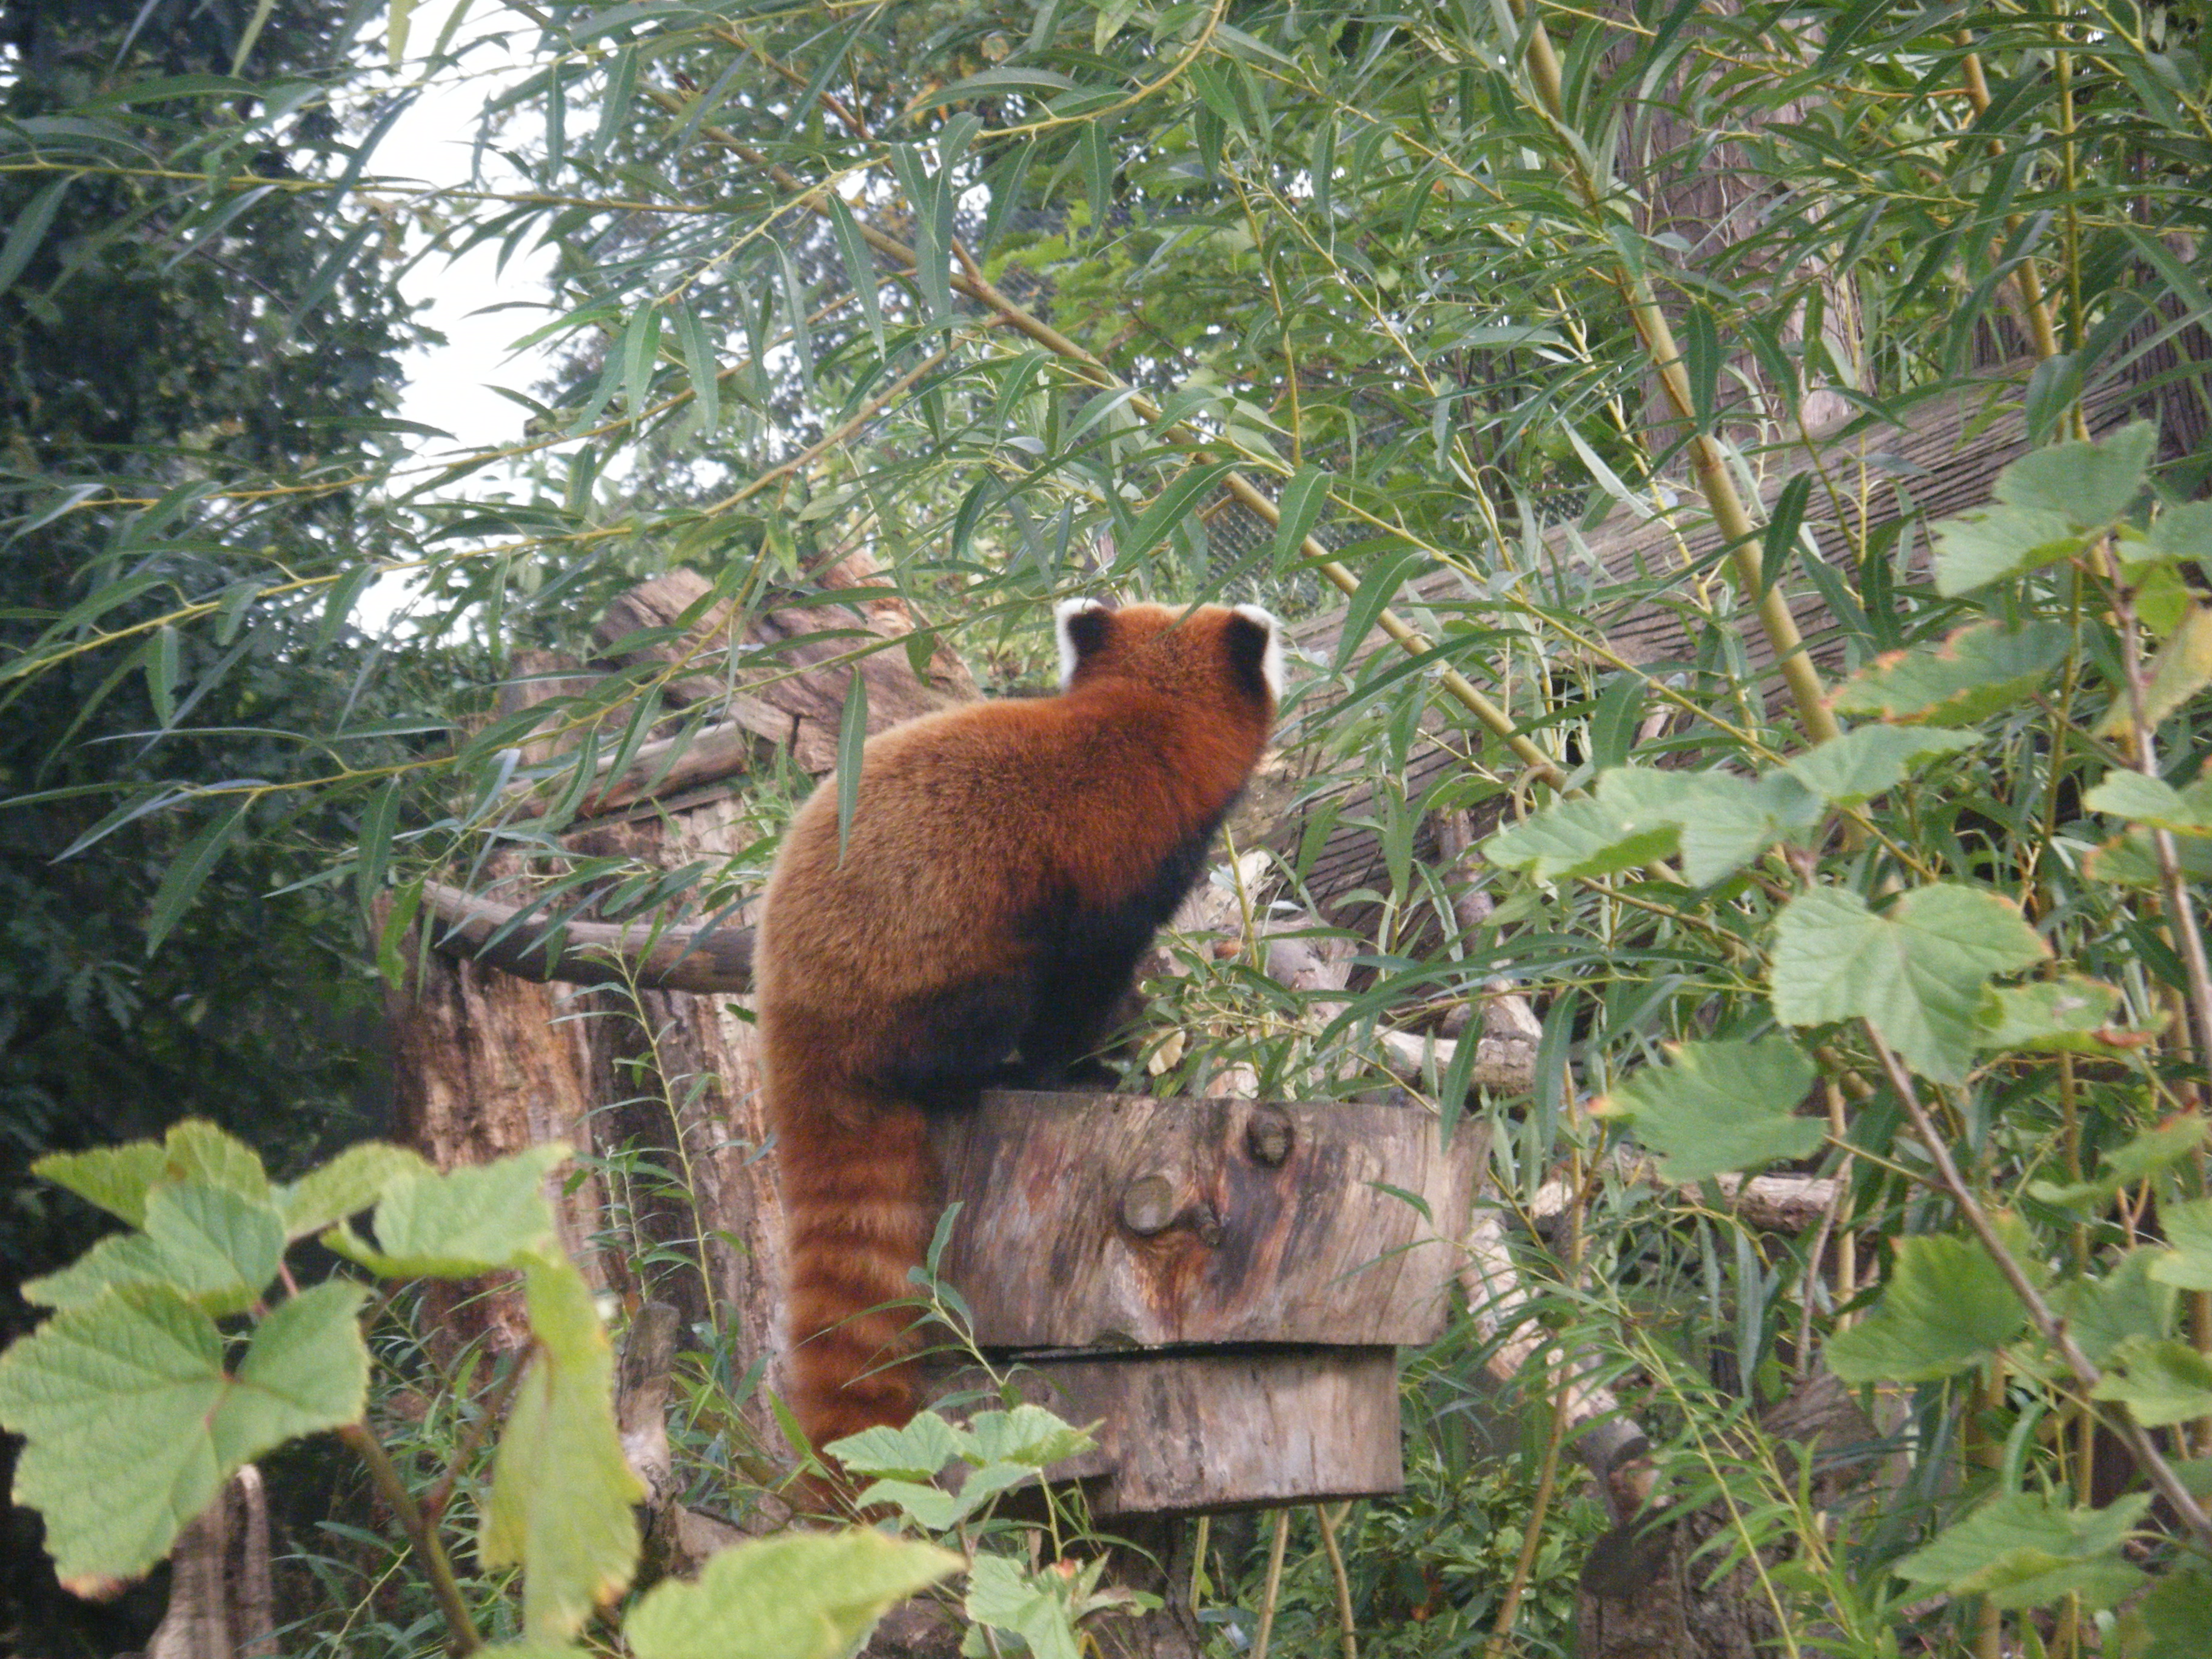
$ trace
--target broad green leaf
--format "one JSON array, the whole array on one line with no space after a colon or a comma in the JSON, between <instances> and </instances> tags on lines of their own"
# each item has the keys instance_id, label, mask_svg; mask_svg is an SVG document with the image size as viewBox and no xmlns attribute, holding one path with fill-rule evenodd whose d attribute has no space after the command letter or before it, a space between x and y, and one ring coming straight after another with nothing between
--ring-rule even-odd
<instances>
[{"instance_id":1,"label":"broad green leaf","mask_svg":"<svg viewBox=\"0 0 2212 1659\"><path fill-rule=\"evenodd\" d=\"M1940 1586L1950 1595L1984 1593L1994 1606L2008 1608L2045 1605L2070 1592L2080 1593L2091 1608L2106 1607L2141 1583L2143 1575L2118 1555L2122 1545L2140 1522L2150 1500L2147 1493L2124 1498L2102 1510L2067 1508L2047 1494L2020 1492L1994 1498L1927 1545L1897 1562L1892 1571L1913 1583Z\"/></svg>"},{"instance_id":2,"label":"broad green leaf","mask_svg":"<svg viewBox=\"0 0 2212 1659\"><path fill-rule=\"evenodd\" d=\"M2203 563L2212 559L2212 501L2197 501L2164 509L2150 525L2142 543L2136 544L2154 558L2173 561L2192 560Z\"/></svg>"},{"instance_id":3,"label":"broad green leaf","mask_svg":"<svg viewBox=\"0 0 2212 1659\"><path fill-rule=\"evenodd\" d=\"M957 1496L936 1486L896 1478L875 1480L862 1492L857 1502L864 1510L884 1504L895 1507L918 1527L931 1532L944 1533L956 1526L965 1510Z\"/></svg>"},{"instance_id":4,"label":"broad green leaf","mask_svg":"<svg viewBox=\"0 0 2212 1659\"><path fill-rule=\"evenodd\" d=\"M2187 1290L2212 1291L2212 1197L2177 1203L2160 1203L2159 1215L2168 1248L2157 1253L2148 1271L2152 1278L2164 1284Z\"/></svg>"},{"instance_id":5,"label":"broad green leaf","mask_svg":"<svg viewBox=\"0 0 2212 1659\"><path fill-rule=\"evenodd\" d=\"M295 1296L260 1324L235 1376L223 1370L224 1343L210 1316L170 1290L150 1285L128 1285L58 1314L0 1357L0 1423L27 1438L17 1468L15 1496L45 1516L48 1548L65 1583L135 1578L165 1555L179 1528L207 1507L237 1467L291 1437L359 1419L366 1403L367 1355L356 1320L363 1290L337 1282Z\"/></svg>"},{"instance_id":6,"label":"broad green leaf","mask_svg":"<svg viewBox=\"0 0 2212 1659\"><path fill-rule=\"evenodd\" d=\"M2212 1651L2212 1571L2197 1563L2184 1562L2160 1576L2135 1609L2146 1644L2130 1650L2130 1659L2202 1659Z\"/></svg>"},{"instance_id":7,"label":"broad green leaf","mask_svg":"<svg viewBox=\"0 0 2212 1659\"><path fill-rule=\"evenodd\" d=\"M2045 683L2066 654L2071 636L2064 625L2053 622L2033 622L2014 633L1993 622L1973 624L1954 632L1939 646L1887 653L1857 672L1836 690L1830 702L1837 713L1875 717L1890 722L1966 726L2018 705Z\"/></svg>"},{"instance_id":8,"label":"broad green leaf","mask_svg":"<svg viewBox=\"0 0 2212 1659\"><path fill-rule=\"evenodd\" d=\"M32 1166L34 1174L64 1188L137 1227L143 1224L148 1191L167 1174L167 1157L163 1146L153 1141L137 1141L117 1147L50 1154L37 1160Z\"/></svg>"},{"instance_id":9,"label":"broad green leaf","mask_svg":"<svg viewBox=\"0 0 2212 1659\"><path fill-rule=\"evenodd\" d=\"M90 1301L112 1285L149 1283L167 1285L216 1316L242 1311L257 1301L275 1275L285 1239L281 1220L273 1205L196 1180L158 1185L148 1194L145 1231L104 1238L68 1267L23 1285L26 1297L49 1306L70 1307Z\"/></svg>"},{"instance_id":10,"label":"broad green leaf","mask_svg":"<svg viewBox=\"0 0 2212 1659\"><path fill-rule=\"evenodd\" d=\"M1944 521L1933 527L1936 547L1934 567L1937 591L1944 597L1955 597L1991 582L2032 570L2082 551L2089 540L2065 514L2040 508L1998 506Z\"/></svg>"},{"instance_id":11,"label":"broad green leaf","mask_svg":"<svg viewBox=\"0 0 2212 1659\"><path fill-rule=\"evenodd\" d=\"M994 1554L981 1554L973 1561L964 1611L975 1623L1016 1633L1036 1659L1079 1659L1080 1650L1065 1585L1055 1585L1042 1572L1030 1571L1017 1560Z\"/></svg>"},{"instance_id":12,"label":"broad green leaf","mask_svg":"<svg viewBox=\"0 0 2212 1659\"><path fill-rule=\"evenodd\" d=\"M624 1623L624 1637L635 1659L842 1659L858 1648L885 1610L964 1566L962 1557L930 1544L859 1528L832 1534L793 1533L737 1546L709 1558L695 1582L666 1581L643 1595Z\"/></svg>"},{"instance_id":13,"label":"broad green leaf","mask_svg":"<svg viewBox=\"0 0 2212 1659\"><path fill-rule=\"evenodd\" d=\"M2160 887L2163 878L2152 831L2138 826L2092 850L2084 861L2084 872L2095 880L2136 890ZM2198 836L2178 836L2173 842L2178 870L2185 882L2212 883L2212 839Z\"/></svg>"},{"instance_id":14,"label":"broad green leaf","mask_svg":"<svg viewBox=\"0 0 2212 1659\"><path fill-rule=\"evenodd\" d=\"M823 1449L853 1474L887 1476L926 1484L955 1458L964 1458L975 1449L972 1437L933 1412L924 1411L897 1429L880 1425L834 1443Z\"/></svg>"},{"instance_id":15,"label":"broad green leaf","mask_svg":"<svg viewBox=\"0 0 2212 1659\"><path fill-rule=\"evenodd\" d=\"M2032 981L2016 988L1988 988L1976 1019L1975 1045L1984 1050L2027 1049L2036 1051L2111 1052L2095 1034L2105 1029L2120 998L2117 988L2074 974L2054 980Z\"/></svg>"},{"instance_id":16,"label":"broad green leaf","mask_svg":"<svg viewBox=\"0 0 2212 1659\"><path fill-rule=\"evenodd\" d=\"M2191 605L2152 662L2149 680L2142 693L2143 720L2153 728L2212 681L2212 607ZM2124 738L2134 730L2134 709L2130 699L2116 689L2111 705L2095 729L2099 736Z\"/></svg>"},{"instance_id":17,"label":"broad green leaf","mask_svg":"<svg viewBox=\"0 0 2212 1659\"><path fill-rule=\"evenodd\" d=\"M640 1540L630 1506L647 1495L623 1450L614 1417L612 1355L588 1286L566 1259L531 1252L521 1258L534 1350L526 1364L494 1460L491 1494L483 1514L479 1553L487 1566L522 1566L524 1630L533 1640L558 1641L573 1635L595 1608L623 1593L635 1568Z\"/></svg>"},{"instance_id":18,"label":"broad green leaf","mask_svg":"<svg viewBox=\"0 0 2212 1659\"><path fill-rule=\"evenodd\" d=\"M1857 894L1834 887L1816 889L1793 899L1778 920L1771 990L1777 1016L1786 1024L1802 1026L1861 1017L1916 1070L1941 1082L1962 1082L1974 1049L1976 1018L1989 977L2044 960L2049 950L2011 903L1994 892L1940 883L1909 890L1885 912L1877 914Z\"/></svg>"},{"instance_id":19,"label":"broad green leaf","mask_svg":"<svg viewBox=\"0 0 2212 1659\"><path fill-rule=\"evenodd\" d=\"M2084 529L2100 530L2121 519L2144 488L2145 471L2156 444L2157 428L2148 422L2136 422L2096 443L2071 441L2037 449L2001 470L1993 489L1997 500L2013 507L2057 514Z\"/></svg>"},{"instance_id":20,"label":"broad green leaf","mask_svg":"<svg viewBox=\"0 0 2212 1659\"><path fill-rule=\"evenodd\" d=\"M1644 1067L1595 1108L1600 1114L1632 1119L1638 1139L1657 1154L1665 1179L1686 1183L1779 1158L1802 1158L1820 1147L1826 1128L1820 1121L1794 1115L1817 1074L1816 1068L1784 1037L1769 1037L1753 1042L1692 1042L1672 1047L1667 1066Z\"/></svg>"},{"instance_id":21,"label":"broad green leaf","mask_svg":"<svg viewBox=\"0 0 2212 1659\"><path fill-rule=\"evenodd\" d=\"M1095 1443L1091 1434L1067 1423L1043 1407L1024 1402L1008 1411L988 1411L975 1413L968 1426L975 1448L961 1455L974 1463L1000 1462L1020 1465L1030 1470L1044 1468L1091 1449Z\"/></svg>"},{"instance_id":22,"label":"broad green leaf","mask_svg":"<svg viewBox=\"0 0 2212 1659\"><path fill-rule=\"evenodd\" d=\"M1717 883L1757 858L1769 845L1792 832L1815 824L1822 816L1822 801L1786 770L1777 770L1749 781L1719 771L1692 775L1692 785L1674 805L1684 877L1693 885L1704 886Z\"/></svg>"},{"instance_id":23,"label":"broad green leaf","mask_svg":"<svg viewBox=\"0 0 2212 1659\"><path fill-rule=\"evenodd\" d=\"M2204 1143L2204 1121L2194 1113L2181 1113L2140 1133L2106 1154L2094 1177L2072 1186L2038 1181L2029 1183L2029 1194L2043 1202L2068 1206L2103 1206L2121 1188L2144 1181L2192 1156Z\"/></svg>"},{"instance_id":24,"label":"broad green leaf","mask_svg":"<svg viewBox=\"0 0 2212 1659\"><path fill-rule=\"evenodd\" d=\"M2177 1294L2172 1287L2157 1283L2152 1272L2162 1252L2148 1245L2127 1251L2101 1278L2079 1278L2059 1285L2051 1295L2052 1305L2090 1364L2101 1367L2114 1349L2135 1339L2158 1340L2167 1333Z\"/></svg>"},{"instance_id":25,"label":"broad green leaf","mask_svg":"<svg viewBox=\"0 0 2212 1659\"><path fill-rule=\"evenodd\" d=\"M2147 1427L2161 1427L2212 1415L2212 1362L2187 1345L2169 1339L2136 1337L2118 1346L2109 1357L2110 1367L2093 1391L2094 1398L2124 1403L2138 1423Z\"/></svg>"},{"instance_id":26,"label":"broad green leaf","mask_svg":"<svg viewBox=\"0 0 2212 1659\"><path fill-rule=\"evenodd\" d=\"M2185 789L2178 789L2160 779L2133 771L2114 770L2082 798L2087 807L2185 836L2212 836L2212 775L2201 776Z\"/></svg>"},{"instance_id":27,"label":"broad green leaf","mask_svg":"<svg viewBox=\"0 0 2212 1659\"><path fill-rule=\"evenodd\" d=\"M1893 1268L1877 1304L1860 1322L1830 1337L1825 1353L1829 1368L1847 1384L1928 1381L1947 1376L1986 1359L2026 1328L2027 1313L1996 1261L1977 1240L1942 1236L1913 1236L1898 1241Z\"/></svg>"},{"instance_id":28,"label":"broad green leaf","mask_svg":"<svg viewBox=\"0 0 2212 1659\"><path fill-rule=\"evenodd\" d=\"M331 1248L386 1277L467 1277L514 1264L523 1255L551 1247L556 1238L552 1213L543 1187L547 1174L570 1155L565 1145L553 1143L525 1150L487 1164L392 1178L374 1216L377 1245L371 1247L342 1226L323 1236Z\"/></svg>"},{"instance_id":29,"label":"broad green leaf","mask_svg":"<svg viewBox=\"0 0 2212 1659\"><path fill-rule=\"evenodd\" d=\"M1635 868L1674 853L1679 844L1679 828L1671 817L1633 814L1592 796L1559 801L1494 835L1481 845L1486 858L1504 868L1522 870L1538 881L1600 877Z\"/></svg>"},{"instance_id":30,"label":"broad green leaf","mask_svg":"<svg viewBox=\"0 0 2212 1659\"><path fill-rule=\"evenodd\" d=\"M375 1204L389 1187L403 1176L434 1174L425 1160L411 1150L372 1140L353 1146L299 1181L277 1189L275 1195L289 1238L302 1237Z\"/></svg>"},{"instance_id":31,"label":"broad green leaf","mask_svg":"<svg viewBox=\"0 0 2212 1659\"><path fill-rule=\"evenodd\" d=\"M1537 880L1596 877L1635 868L1674 852L1680 842L1680 803L1692 787L1689 775L1628 766L1602 773L1592 794L1559 801L1487 839L1481 848L1486 858L1503 867L1523 870Z\"/></svg>"},{"instance_id":32,"label":"broad green leaf","mask_svg":"<svg viewBox=\"0 0 2212 1659\"><path fill-rule=\"evenodd\" d=\"M240 1139L204 1120L185 1119L170 1127L164 1146L166 1180L195 1179L228 1188L251 1198L265 1198L271 1187L258 1154Z\"/></svg>"},{"instance_id":33,"label":"broad green leaf","mask_svg":"<svg viewBox=\"0 0 2212 1659\"><path fill-rule=\"evenodd\" d=\"M1897 787L1923 761L1972 747L1981 740L1980 734L1926 726L1901 726L1872 724L1860 726L1784 763L1787 771L1812 793L1837 805L1856 805Z\"/></svg>"}]
</instances>

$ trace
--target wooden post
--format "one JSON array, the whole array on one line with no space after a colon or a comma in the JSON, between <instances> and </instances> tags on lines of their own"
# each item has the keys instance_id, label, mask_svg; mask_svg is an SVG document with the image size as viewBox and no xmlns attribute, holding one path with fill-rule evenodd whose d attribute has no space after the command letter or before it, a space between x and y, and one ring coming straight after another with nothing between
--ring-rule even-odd
<instances>
[{"instance_id":1,"label":"wooden post","mask_svg":"<svg viewBox=\"0 0 2212 1659\"><path fill-rule=\"evenodd\" d=\"M1389 1493L1402 1485L1395 1348L1439 1334L1484 1147L1472 1126L1443 1148L1433 1117L1416 1108L994 1091L975 1112L946 1116L933 1128L947 1199L963 1206L939 1267L970 1306L976 1345L1018 1369L1024 1391L1076 1423L1099 1423L1097 1450L1062 1472L1087 1484L1097 1514L1176 1514Z\"/></svg>"}]
</instances>

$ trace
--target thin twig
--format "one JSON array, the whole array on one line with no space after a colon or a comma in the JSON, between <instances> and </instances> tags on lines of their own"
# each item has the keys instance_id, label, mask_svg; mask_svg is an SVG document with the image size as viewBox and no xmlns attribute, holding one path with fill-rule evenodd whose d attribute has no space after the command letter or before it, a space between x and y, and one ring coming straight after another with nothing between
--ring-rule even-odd
<instances>
[{"instance_id":1,"label":"thin twig","mask_svg":"<svg viewBox=\"0 0 2212 1659\"><path fill-rule=\"evenodd\" d=\"M449 1629L448 1651L458 1659L478 1650L483 1644L437 1535L380 1443L363 1423L340 1426L337 1436L362 1458L380 1494L391 1510L430 1579L432 1590Z\"/></svg>"},{"instance_id":2,"label":"thin twig","mask_svg":"<svg viewBox=\"0 0 2212 1659\"><path fill-rule=\"evenodd\" d=\"M1277 1606L1287 1540L1289 1510L1285 1508L1276 1510L1258 1629L1255 1637L1250 1659L1267 1659Z\"/></svg>"},{"instance_id":3,"label":"thin twig","mask_svg":"<svg viewBox=\"0 0 2212 1659\"><path fill-rule=\"evenodd\" d=\"M1335 1505L1336 1514L1332 1517L1330 1504L1316 1504L1315 1512L1334 1580L1344 1659L1358 1659L1353 1611L1345 1562L1335 1535L1335 1528L1350 1508L1348 1500Z\"/></svg>"}]
</instances>

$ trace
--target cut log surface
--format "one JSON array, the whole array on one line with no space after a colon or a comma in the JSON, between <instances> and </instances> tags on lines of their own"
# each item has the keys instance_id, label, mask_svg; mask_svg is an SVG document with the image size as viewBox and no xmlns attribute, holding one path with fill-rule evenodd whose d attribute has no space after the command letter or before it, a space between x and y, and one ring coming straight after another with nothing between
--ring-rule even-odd
<instances>
[{"instance_id":1,"label":"cut log surface","mask_svg":"<svg viewBox=\"0 0 2212 1659\"><path fill-rule=\"evenodd\" d=\"M1434 1119L1416 1108L992 1091L975 1112L947 1115L933 1128L947 1200L963 1203L940 1267L973 1308L976 1342L994 1348L1146 1348L1193 1343L1421 1344L1438 1334L1483 1148L1472 1131L1440 1147Z\"/></svg>"}]
</instances>

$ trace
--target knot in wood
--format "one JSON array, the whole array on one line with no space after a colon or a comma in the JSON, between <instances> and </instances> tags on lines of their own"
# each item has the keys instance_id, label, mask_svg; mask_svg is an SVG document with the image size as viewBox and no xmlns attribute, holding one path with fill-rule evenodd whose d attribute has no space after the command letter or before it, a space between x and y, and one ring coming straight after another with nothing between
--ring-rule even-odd
<instances>
[{"instance_id":1,"label":"knot in wood","mask_svg":"<svg viewBox=\"0 0 2212 1659\"><path fill-rule=\"evenodd\" d=\"M1175 1220L1176 1213L1175 1185L1166 1175L1155 1172L1135 1178L1125 1189L1121 1207L1121 1219L1126 1229L1140 1237L1152 1237L1164 1230Z\"/></svg>"},{"instance_id":2,"label":"knot in wood","mask_svg":"<svg viewBox=\"0 0 2212 1659\"><path fill-rule=\"evenodd\" d=\"M1255 1162L1270 1168L1280 1166L1289 1156L1293 1142L1293 1128L1287 1117L1278 1112L1262 1110L1254 1112L1246 1129L1247 1151Z\"/></svg>"}]
</instances>

